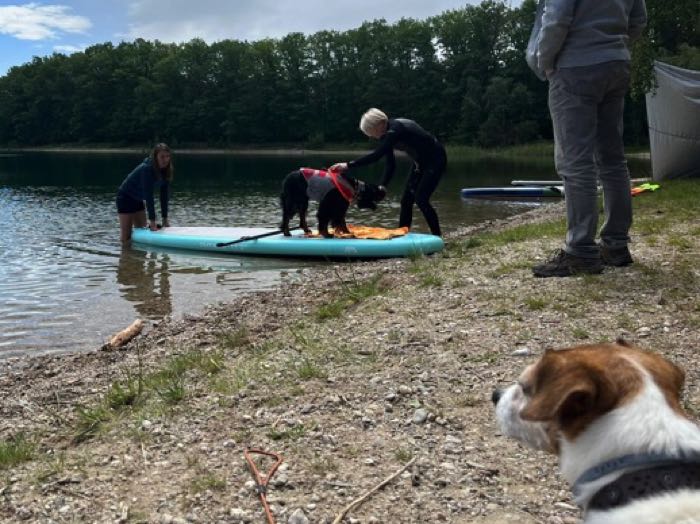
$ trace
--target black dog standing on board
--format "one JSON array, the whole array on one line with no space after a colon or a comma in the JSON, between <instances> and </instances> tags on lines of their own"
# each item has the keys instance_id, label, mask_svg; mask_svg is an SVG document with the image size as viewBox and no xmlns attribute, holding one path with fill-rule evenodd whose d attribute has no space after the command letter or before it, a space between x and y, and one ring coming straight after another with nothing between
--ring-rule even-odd
<instances>
[{"instance_id":1,"label":"black dog standing on board","mask_svg":"<svg viewBox=\"0 0 700 524\"><path fill-rule=\"evenodd\" d=\"M285 236L290 236L289 221L298 213L300 217L300 227L307 233L311 232L305 219L310 199L319 202L317 216L319 233L326 238L332 237L328 230L329 223L337 232L350 233L344 219L351 203L355 202L359 209L376 209L377 203L385 198L387 192L383 187L362 181L338 172L301 168L285 175L280 199L283 215L282 223L280 227Z\"/></svg>"}]
</instances>

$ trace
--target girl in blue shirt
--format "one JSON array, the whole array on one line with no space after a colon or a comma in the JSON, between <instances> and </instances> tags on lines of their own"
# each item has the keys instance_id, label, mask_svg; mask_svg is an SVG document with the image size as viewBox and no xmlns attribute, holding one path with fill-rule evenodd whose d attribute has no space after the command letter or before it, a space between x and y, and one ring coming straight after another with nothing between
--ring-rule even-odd
<instances>
[{"instance_id":1,"label":"girl in blue shirt","mask_svg":"<svg viewBox=\"0 0 700 524\"><path fill-rule=\"evenodd\" d=\"M128 244L131 239L132 229L136 227L142 228L147 226L146 211L148 219L148 227L153 231L157 230L155 210L154 194L158 189L160 198L162 222L163 227L169 227L168 214L168 206L170 186L173 176L173 167L171 159L171 150L165 143L155 145L151 155L147 158L128 175L119 188L116 200L118 214L120 225L120 237L122 244Z\"/></svg>"}]
</instances>

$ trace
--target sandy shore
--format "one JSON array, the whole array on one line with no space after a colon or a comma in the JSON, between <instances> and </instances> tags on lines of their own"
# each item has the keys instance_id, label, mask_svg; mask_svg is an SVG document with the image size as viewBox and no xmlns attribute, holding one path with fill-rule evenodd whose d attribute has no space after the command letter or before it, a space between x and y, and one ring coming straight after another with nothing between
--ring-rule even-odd
<instances>
[{"instance_id":1,"label":"sandy shore","mask_svg":"<svg viewBox=\"0 0 700 524\"><path fill-rule=\"evenodd\" d=\"M494 386L508 384L545 349L622 337L667 356L687 370L686 408L696 416L700 410L700 374L696 362L700 276L697 269L700 223L697 216L664 225L664 236L633 230L635 264L594 276L541 280L531 277L530 264L561 245L563 206L557 203L514 218L466 229L449 238L446 253L426 259L347 264L324 270L307 270L273 291L258 293L178 321L165 320L119 351L9 360L0 365L0 439L21 457L4 463L0 480L0 519L4 522L265 522L243 451L248 446L280 453L285 461L270 483L268 498L278 523L331 523L345 506L414 459L409 468L347 515L345 523L574 523L580 518L567 487L558 477L555 457L525 449L498 434L489 397Z\"/></svg>"}]
</instances>

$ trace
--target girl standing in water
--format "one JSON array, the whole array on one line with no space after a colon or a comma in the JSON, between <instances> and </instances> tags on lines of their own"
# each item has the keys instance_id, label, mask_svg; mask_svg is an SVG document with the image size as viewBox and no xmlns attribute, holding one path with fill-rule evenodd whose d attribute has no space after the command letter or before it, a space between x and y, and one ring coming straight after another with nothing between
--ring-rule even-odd
<instances>
[{"instance_id":1,"label":"girl standing in water","mask_svg":"<svg viewBox=\"0 0 700 524\"><path fill-rule=\"evenodd\" d=\"M154 148L151 155L147 158L128 175L119 188L116 201L120 227L120 237L122 244L128 244L131 239L132 231L134 227L142 228L147 226L146 215L148 218L148 227L153 231L157 230L154 195L158 189L160 198L162 222L163 227L169 227L168 214L168 206L170 186L173 176L172 154L170 149L165 143L159 143Z\"/></svg>"}]
</instances>

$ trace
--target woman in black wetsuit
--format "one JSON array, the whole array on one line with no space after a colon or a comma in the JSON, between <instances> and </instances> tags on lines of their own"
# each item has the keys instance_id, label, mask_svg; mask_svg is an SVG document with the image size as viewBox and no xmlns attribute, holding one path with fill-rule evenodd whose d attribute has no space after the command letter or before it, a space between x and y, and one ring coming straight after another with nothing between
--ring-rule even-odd
<instances>
[{"instance_id":1,"label":"woman in black wetsuit","mask_svg":"<svg viewBox=\"0 0 700 524\"><path fill-rule=\"evenodd\" d=\"M394 149L405 151L413 162L401 201L399 227L410 227L412 222L412 211L414 203L418 205L426 220L432 234L442 236L437 213L429 201L430 197L435 190L446 167L447 160L445 150L438 140L412 120L403 118L390 119L380 109L372 108L363 114L360 123L360 128L365 135L381 140L379 145L372 153L350 162L336 164L330 169L342 171L368 165L386 156L385 172L380 185L387 186L395 171L395 162Z\"/></svg>"}]
</instances>

